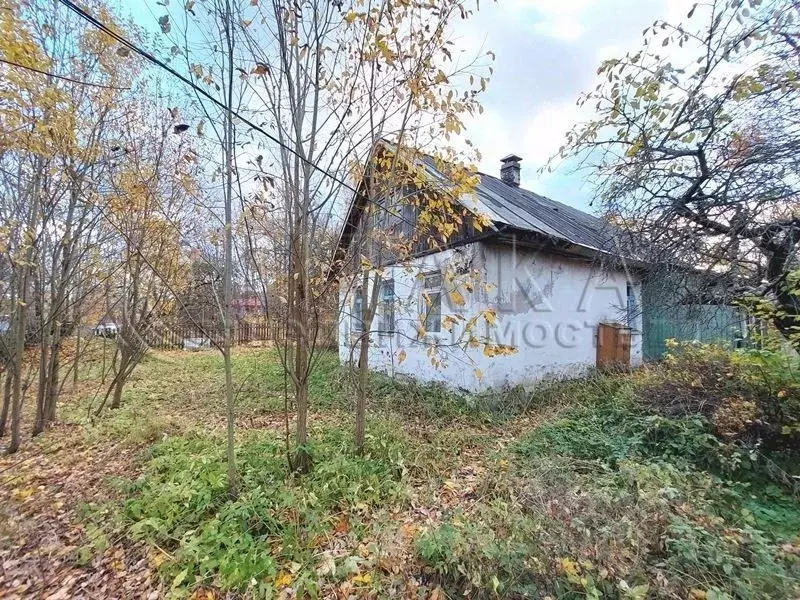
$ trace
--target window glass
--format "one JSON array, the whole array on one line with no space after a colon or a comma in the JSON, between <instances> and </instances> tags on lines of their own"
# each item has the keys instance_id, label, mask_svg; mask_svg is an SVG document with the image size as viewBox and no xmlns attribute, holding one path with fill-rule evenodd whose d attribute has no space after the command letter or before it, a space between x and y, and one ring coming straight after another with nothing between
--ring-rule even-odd
<instances>
[{"instance_id":1,"label":"window glass","mask_svg":"<svg viewBox=\"0 0 800 600\"><path fill-rule=\"evenodd\" d=\"M413 237L416 221L416 207L412 204L403 204L401 208L401 232L408 238Z\"/></svg>"},{"instance_id":2,"label":"window glass","mask_svg":"<svg viewBox=\"0 0 800 600\"><path fill-rule=\"evenodd\" d=\"M627 285L627 325L630 327L634 327L636 323L637 310L637 306L634 288L629 282Z\"/></svg>"},{"instance_id":3,"label":"window glass","mask_svg":"<svg viewBox=\"0 0 800 600\"><path fill-rule=\"evenodd\" d=\"M381 292L381 319L379 331L385 333L390 333L395 331L395 307L394 280L383 281Z\"/></svg>"},{"instance_id":4,"label":"window glass","mask_svg":"<svg viewBox=\"0 0 800 600\"><path fill-rule=\"evenodd\" d=\"M441 331L441 288L442 278L441 273L437 272L424 275L424 284L423 301L425 313L424 326L426 332L437 333Z\"/></svg>"},{"instance_id":5,"label":"window glass","mask_svg":"<svg viewBox=\"0 0 800 600\"><path fill-rule=\"evenodd\" d=\"M363 333L363 322L364 300L363 294L361 289L357 289L354 296L353 307L351 315L351 331L354 333Z\"/></svg>"}]
</instances>

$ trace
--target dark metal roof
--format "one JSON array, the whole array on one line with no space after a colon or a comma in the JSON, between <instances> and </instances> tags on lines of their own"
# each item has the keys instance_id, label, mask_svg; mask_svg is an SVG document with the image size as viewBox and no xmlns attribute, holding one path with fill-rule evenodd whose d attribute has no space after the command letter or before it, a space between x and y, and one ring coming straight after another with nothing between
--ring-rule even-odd
<instances>
[{"instance_id":1,"label":"dark metal roof","mask_svg":"<svg viewBox=\"0 0 800 600\"><path fill-rule=\"evenodd\" d=\"M476 191L479 201L478 210L483 209L496 225L504 224L520 230L538 233L596 250L614 252L611 228L605 222L598 218L572 207L524 189L506 184L502 180L487 174L480 174L481 180Z\"/></svg>"},{"instance_id":2,"label":"dark metal roof","mask_svg":"<svg viewBox=\"0 0 800 600\"><path fill-rule=\"evenodd\" d=\"M607 223L596 217L572 207L522 188L506 184L500 179L484 173L479 173L481 180L472 198L463 198L462 202L475 212L485 215L491 219L495 228L512 228L520 231L531 232L564 241L596 251L614 254L619 254L617 231ZM446 178L437 168L434 159L425 156L424 162L429 174L443 182Z\"/></svg>"}]
</instances>

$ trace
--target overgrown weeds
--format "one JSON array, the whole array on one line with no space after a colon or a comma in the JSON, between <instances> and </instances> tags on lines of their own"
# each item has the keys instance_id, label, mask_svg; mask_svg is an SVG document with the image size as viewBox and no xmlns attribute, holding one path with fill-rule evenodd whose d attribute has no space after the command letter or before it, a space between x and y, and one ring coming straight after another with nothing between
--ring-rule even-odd
<instances>
[{"instance_id":1,"label":"overgrown weeds","mask_svg":"<svg viewBox=\"0 0 800 600\"><path fill-rule=\"evenodd\" d=\"M632 376L599 377L554 387L573 395L573 405L555 419L521 436L508 451L500 455L482 484L482 500L469 510L455 512L442 525L429 529L417 542L418 553L430 572L450 593L474 597L635 598L795 598L800 591L800 510L791 479L776 478L768 466L791 451L791 443L763 445L758 431L776 435L772 420L768 429L748 422L749 435L729 435L721 425L738 406L716 396L725 394L757 405L756 419L790 419L794 394L792 378L779 370L780 361L773 356L726 353L713 347L692 347L684 354L673 355L666 364ZM792 430L780 433L791 438Z\"/></svg>"},{"instance_id":2,"label":"overgrown weeds","mask_svg":"<svg viewBox=\"0 0 800 600\"><path fill-rule=\"evenodd\" d=\"M311 450L315 465L313 473L299 482L286 475L285 449L279 436L272 432L247 432L236 449L241 471L241 487L237 498L228 497L223 439L199 433L170 438L153 446L141 477L124 488L125 499L118 508L104 507L103 520L113 515L120 533L147 542L158 551L156 561L175 594L207 586L227 591L247 592L257 597L269 597L276 588L292 586L299 595L317 593L325 578L353 576L352 569L330 569L320 575L320 558L327 543L337 534L353 537L351 544L356 548L372 511L386 504L402 505L406 497L405 470L402 439L383 430L366 455L356 457L351 450L348 433L338 429L317 430ZM351 567L362 562L358 556L351 559Z\"/></svg>"},{"instance_id":3,"label":"overgrown weeds","mask_svg":"<svg viewBox=\"0 0 800 600\"><path fill-rule=\"evenodd\" d=\"M794 491L797 464L793 448L796 397L793 375L782 372L783 358L753 352L731 353L712 347L678 348L664 363L633 374L594 374L578 381L550 382L535 388L466 395L439 386L372 375L370 382L368 454L357 456L351 446L349 382L332 357L313 385L312 405L319 411L312 437L313 473L301 479L288 478L280 420L240 431L237 458L243 476L240 494L234 500L227 495L223 446L214 406L220 395L213 389L198 389L216 357L195 356L174 374L182 399L168 389L160 358L142 367L143 379L130 389L131 403L95 427L96 436L117 436L130 427L135 445L150 445L140 478L121 487L122 502L97 509L87 528L101 544L122 534L146 542L170 592L178 597L210 588L248 597L267 597L282 592L298 596L345 594L361 597L440 589L453 597L652 598L795 599L800 591L800 509ZM237 365L241 414L280 416L283 382L276 355L264 351L247 353ZM399 537L409 546L390 561L382 544ZM479 474L459 491L461 473Z\"/></svg>"}]
</instances>

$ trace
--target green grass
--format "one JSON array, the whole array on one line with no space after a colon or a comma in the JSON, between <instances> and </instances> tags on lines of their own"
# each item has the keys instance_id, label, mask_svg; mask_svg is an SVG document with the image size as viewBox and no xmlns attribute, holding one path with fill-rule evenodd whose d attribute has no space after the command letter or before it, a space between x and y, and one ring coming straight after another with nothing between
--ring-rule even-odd
<instances>
[{"instance_id":1,"label":"green grass","mask_svg":"<svg viewBox=\"0 0 800 600\"><path fill-rule=\"evenodd\" d=\"M615 377L613 383L599 379L563 384L573 398L572 408L520 436L508 449L495 457L495 467L486 479L478 504L457 512L417 540L417 551L430 573L454 596L486 597L621 598L670 597L758 599L767 598L794 599L800 589L800 560L797 555L800 527L800 505L790 486L783 485L770 474L767 458L738 441L728 442L716 436L713 421L702 414L667 417L638 400L644 385L653 385L651 373L642 378ZM672 377L667 370L656 377Z\"/></svg>"},{"instance_id":2,"label":"green grass","mask_svg":"<svg viewBox=\"0 0 800 600\"><path fill-rule=\"evenodd\" d=\"M267 597L277 583L291 581L299 593L316 594L321 583L318 575L319 555L341 521L348 523L346 534L354 546L369 530L365 522L374 511L386 505L402 506L407 499L402 439L381 429L379 443L373 443L369 452L361 457L352 453L349 431L328 428L312 432L313 473L299 481L287 476L284 441L273 431L253 431L242 435L236 449L240 480L237 497L229 497L223 438L198 432L161 441L150 448L142 476L121 488L125 499L117 510L107 506L97 516L107 521L112 514L118 533L146 542L167 556L161 565L161 573L177 592L205 585ZM333 581L358 572L359 561L350 561L350 566L336 564L328 575Z\"/></svg>"},{"instance_id":3,"label":"green grass","mask_svg":"<svg viewBox=\"0 0 800 600\"><path fill-rule=\"evenodd\" d=\"M463 396L441 386L372 375L368 392L368 437L366 454L358 456L352 446L353 383L333 353L322 354L311 379L313 473L305 477L288 477L282 428L284 374L275 350L246 350L234 355L234 376L237 389L237 465L242 485L235 499L227 493L221 358L215 352L155 354L142 363L126 392L122 408L90 421L85 418L85 403L77 401L71 412L97 443L120 440L142 450L139 478L116 485L116 501L89 509L86 517L90 541L77 557L81 563L122 535L150 546L170 594L179 597L210 588L245 597L271 597L290 587L299 596L430 594L438 587L451 597L517 598L522 597L642 599L667 598L794 599L800 591L800 507L792 489L791 476L778 466L796 463L786 446L762 448L733 404L719 394L735 392L740 400L756 399L765 412L779 389L784 406L793 407L792 383L784 372L734 371L728 355L692 356L692 364L673 363L636 375L595 375L579 381L551 383L535 388ZM720 434L720 415L712 411L673 412L673 398L680 396L725 411L725 428L742 420L741 435Z\"/></svg>"}]
</instances>

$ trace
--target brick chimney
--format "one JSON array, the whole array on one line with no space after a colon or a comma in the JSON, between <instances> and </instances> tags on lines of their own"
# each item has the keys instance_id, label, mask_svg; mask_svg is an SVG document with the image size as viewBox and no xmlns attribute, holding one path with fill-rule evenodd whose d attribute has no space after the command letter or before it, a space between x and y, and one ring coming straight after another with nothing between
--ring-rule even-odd
<instances>
[{"instance_id":1,"label":"brick chimney","mask_svg":"<svg viewBox=\"0 0 800 600\"><path fill-rule=\"evenodd\" d=\"M500 160L502 164L500 172L502 181L508 185L515 187L519 187L520 183L520 170L521 172L520 162L522 158L513 154L511 154Z\"/></svg>"}]
</instances>

